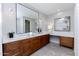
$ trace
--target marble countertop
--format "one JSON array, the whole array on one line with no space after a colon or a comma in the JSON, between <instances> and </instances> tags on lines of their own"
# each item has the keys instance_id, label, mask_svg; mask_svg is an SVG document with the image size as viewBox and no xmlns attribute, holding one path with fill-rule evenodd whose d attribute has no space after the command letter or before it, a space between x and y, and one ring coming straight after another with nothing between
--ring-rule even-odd
<instances>
[{"instance_id":1,"label":"marble countertop","mask_svg":"<svg viewBox=\"0 0 79 59\"><path fill-rule=\"evenodd\" d=\"M21 34L15 35L14 38L7 38L7 40L4 40L3 43L7 43L20 40L25 39L26 39L38 36L45 35L49 33L44 32L42 33L33 33Z\"/></svg>"},{"instance_id":2,"label":"marble countertop","mask_svg":"<svg viewBox=\"0 0 79 59\"><path fill-rule=\"evenodd\" d=\"M52 33L48 32L44 31L46 32L36 33L32 32L23 34L18 34L14 35L14 38L3 38L3 43L7 43L20 40L25 39L26 39L38 36L44 35L48 34L56 36L61 36L70 37L74 37L73 33L68 35L67 36L67 32L65 36L65 33L63 36L62 34L64 33ZM5 41L5 39L6 39L6 40Z\"/></svg>"},{"instance_id":3,"label":"marble countertop","mask_svg":"<svg viewBox=\"0 0 79 59\"><path fill-rule=\"evenodd\" d=\"M72 33L64 33L66 32L62 33L58 33L56 32L54 33L50 33L50 35L59 36L69 37L73 37L74 39L74 34Z\"/></svg>"}]
</instances>

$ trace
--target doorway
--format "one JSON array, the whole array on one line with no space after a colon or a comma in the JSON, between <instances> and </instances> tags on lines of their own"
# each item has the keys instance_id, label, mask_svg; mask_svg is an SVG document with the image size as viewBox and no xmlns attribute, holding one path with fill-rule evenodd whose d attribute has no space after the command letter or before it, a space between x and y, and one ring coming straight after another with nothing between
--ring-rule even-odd
<instances>
[{"instance_id":1,"label":"doorway","mask_svg":"<svg viewBox=\"0 0 79 59\"><path fill-rule=\"evenodd\" d=\"M25 20L25 33L31 32L30 31L30 21L29 20Z\"/></svg>"}]
</instances>

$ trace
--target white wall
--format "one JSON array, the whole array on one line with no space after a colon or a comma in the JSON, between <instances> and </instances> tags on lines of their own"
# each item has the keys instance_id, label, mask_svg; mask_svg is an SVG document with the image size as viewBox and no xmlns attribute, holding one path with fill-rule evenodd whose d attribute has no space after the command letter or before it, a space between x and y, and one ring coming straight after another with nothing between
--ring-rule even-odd
<instances>
[{"instance_id":1,"label":"white wall","mask_svg":"<svg viewBox=\"0 0 79 59\"><path fill-rule=\"evenodd\" d=\"M42 30L43 31L48 31L48 23L47 16L40 13L39 14L39 26Z\"/></svg>"},{"instance_id":2,"label":"white wall","mask_svg":"<svg viewBox=\"0 0 79 59\"><path fill-rule=\"evenodd\" d=\"M2 13L1 2L0 5L0 57L2 54Z\"/></svg>"},{"instance_id":3,"label":"white wall","mask_svg":"<svg viewBox=\"0 0 79 59\"><path fill-rule=\"evenodd\" d=\"M16 34L16 18L15 5L14 3L10 4L12 3L6 3L2 4L2 20L3 24L2 22L2 27L3 33L2 31L3 35L3 42L5 39L6 41L8 37L8 33L11 32L15 32Z\"/></svg>"},{"instance_id":4,"label":"white wall","mask_svg":"<svg viewBox=\"0 0 79 59\"><path fill-rule=\"evenodd\" d=\"M79 4L76 4L75 7L75 22L74 20L75 28L75 41L74 39L75 46L74 44L75 48L75 55L78 56L79 56Z\"/></svg>"}]
</instances>

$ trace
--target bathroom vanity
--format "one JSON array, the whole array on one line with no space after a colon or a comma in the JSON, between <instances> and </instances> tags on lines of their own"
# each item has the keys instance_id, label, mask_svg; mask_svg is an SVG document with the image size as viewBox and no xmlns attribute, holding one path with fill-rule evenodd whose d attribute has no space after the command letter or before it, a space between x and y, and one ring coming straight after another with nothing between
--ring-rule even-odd
<instances>
[{"instance_id":1,"label":"bathroom vanity","mask_svg":"<svg viewBox=\"0 0 79 59\"><path fill-rule=\"evenodd\" d=\"M26 56L30 55L42 47L49 43L49 34L43 34L45 35L40 35L28 38L22 39L15 41L3 43L3 55L6 56Z\"/></svg>"}]
</instances>

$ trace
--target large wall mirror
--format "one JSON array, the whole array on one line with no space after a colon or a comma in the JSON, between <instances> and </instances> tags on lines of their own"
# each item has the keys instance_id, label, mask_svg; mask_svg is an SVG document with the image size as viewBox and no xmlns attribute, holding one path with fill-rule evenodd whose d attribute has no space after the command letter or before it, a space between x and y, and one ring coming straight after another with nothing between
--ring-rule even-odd
<instances>
[{"instance_id":1,"label":"large wall mirror","mask_svg":"<svg viewBox=\"0 0 79 59\"><path fill-rule=\"evenodd\" d=\"M25 33L32 32L36 32L38 19L38 13L32 10L21 4L16 4L17 8L17 13L16 26L16 33Z\"/></svg>"},{"instance_id":2,"label":"large wall mirror","mask_svg":"<svg viewBox=\"0 0 79 59\"><path fill-rule=\"evenodd\" d=\"M56 18L54 21L54 30L57 31L70 31L70 16L66 16L61 18Z\"/></svg>"}]
</instances>

